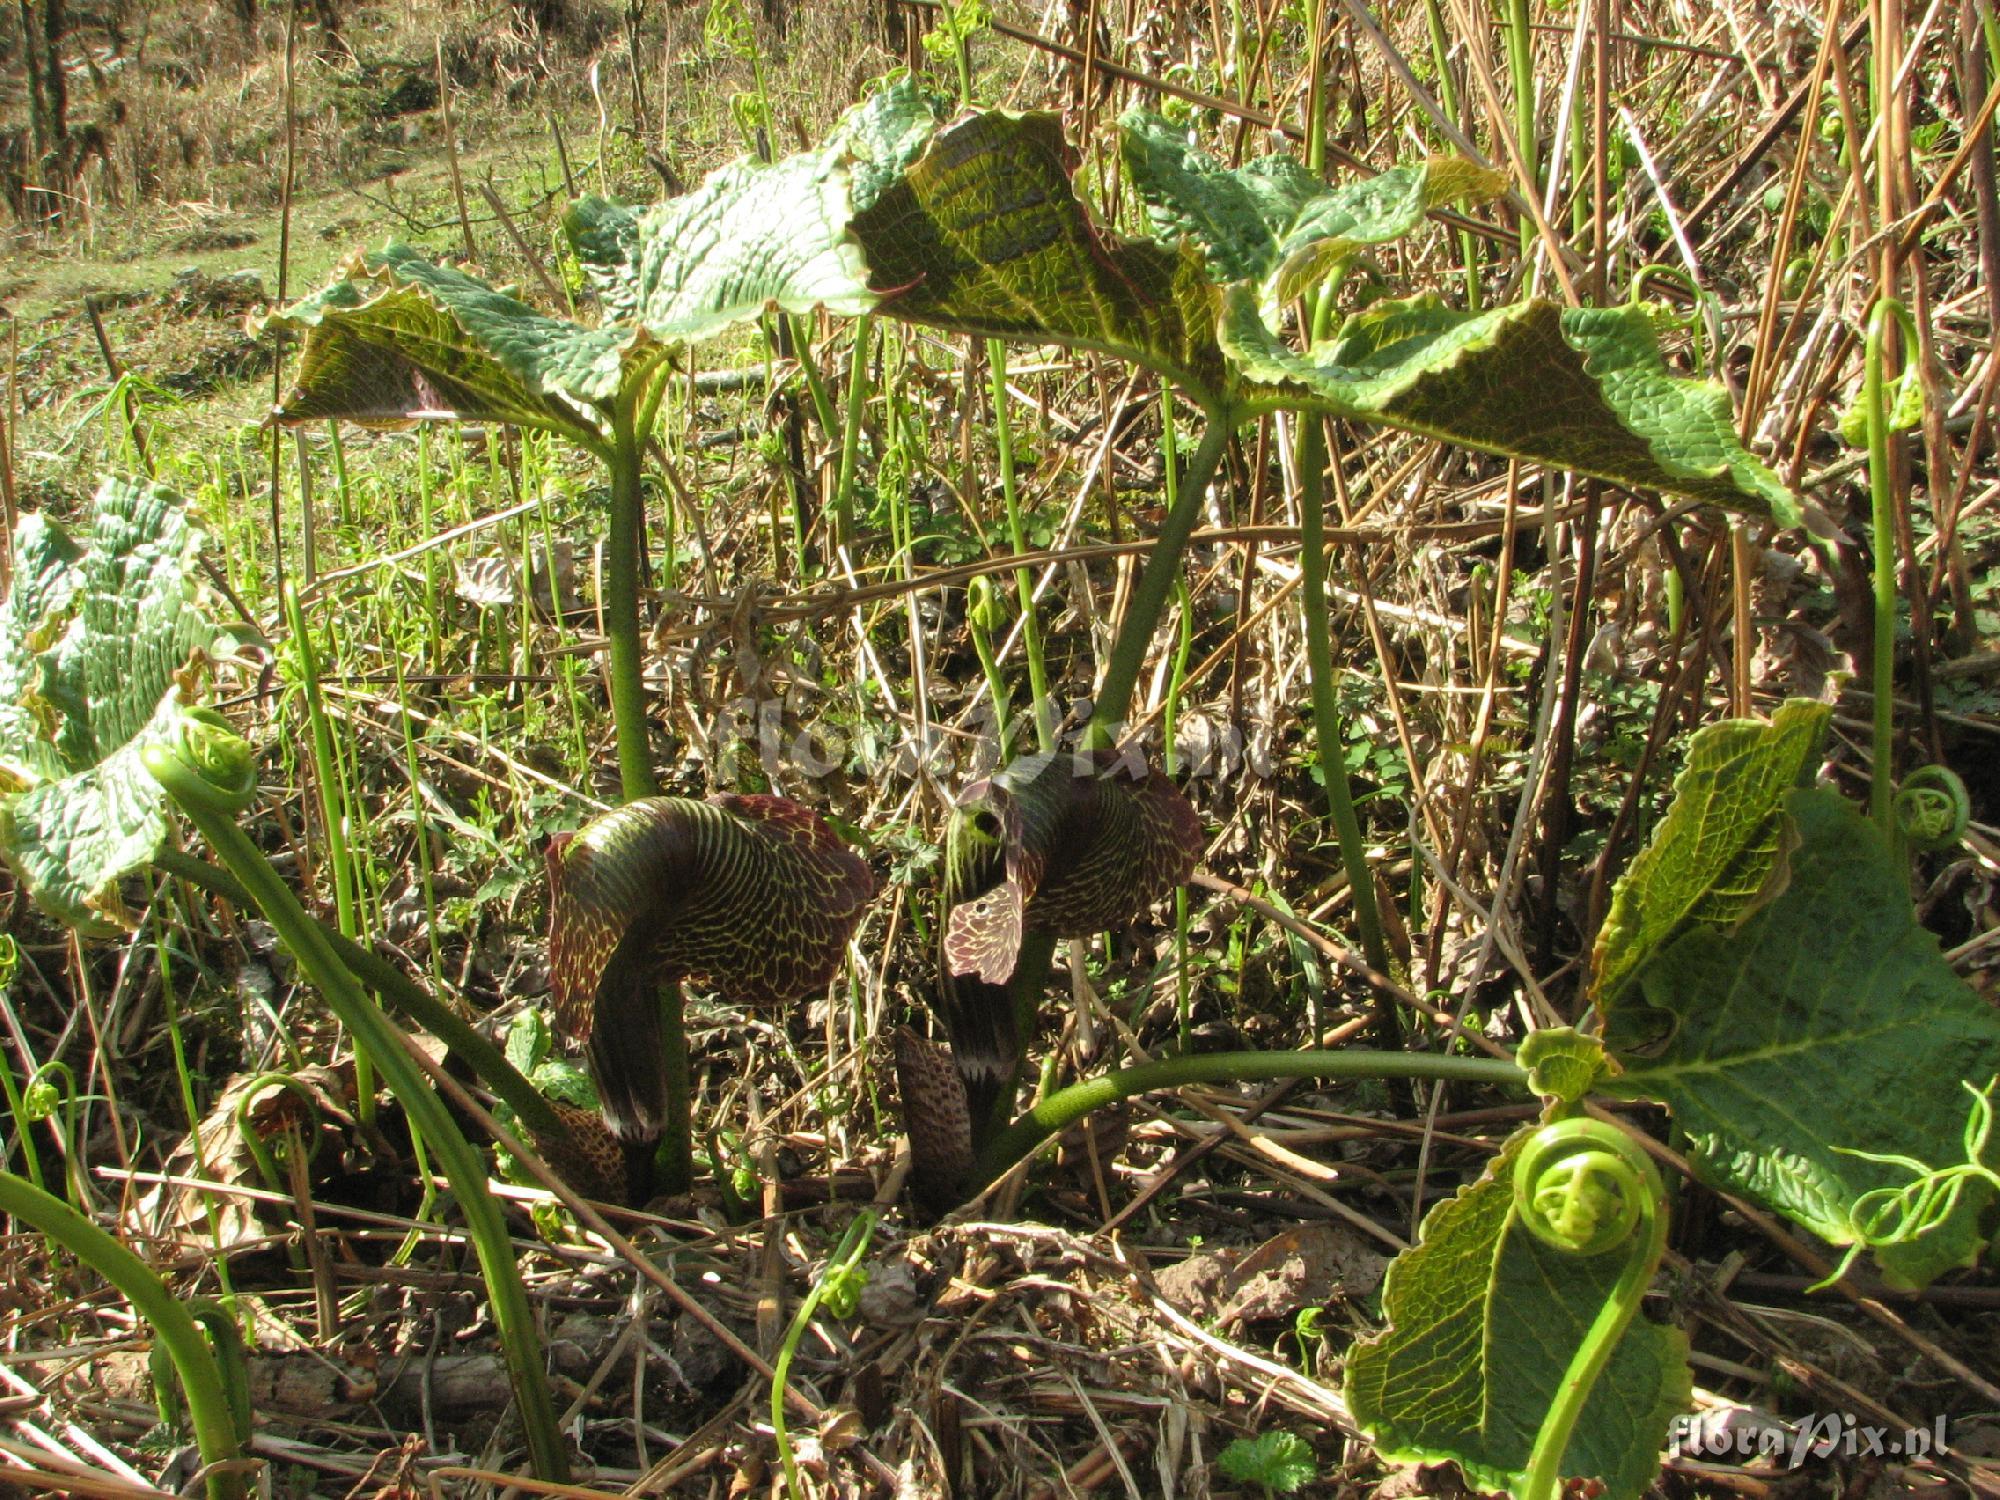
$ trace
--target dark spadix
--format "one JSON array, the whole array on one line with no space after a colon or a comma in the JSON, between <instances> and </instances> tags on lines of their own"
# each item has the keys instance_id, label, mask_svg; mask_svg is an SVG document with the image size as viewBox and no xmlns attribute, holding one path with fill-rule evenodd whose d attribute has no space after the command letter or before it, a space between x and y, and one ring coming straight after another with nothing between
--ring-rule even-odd
<instances>
[{"instance_id":1,"label":"dark spadix","mask_svg":"<svg viewBox=\"0 0 2000 1500\"><path fill-rule=\"evenodd\" d=\"M606 1121L623 1141L657 1139L665 1123L665 1057L659 994L661 985L691 979L747 1004L787 1004L827 984L839 967L845 944L875 887L869 867L811 810L780 797L723 795L709 799L645 798L606 813L547 851L551 887L549 953L556 1024L569 1036L588 1042L587 1057Z\"/></svg>"}]
</instances>

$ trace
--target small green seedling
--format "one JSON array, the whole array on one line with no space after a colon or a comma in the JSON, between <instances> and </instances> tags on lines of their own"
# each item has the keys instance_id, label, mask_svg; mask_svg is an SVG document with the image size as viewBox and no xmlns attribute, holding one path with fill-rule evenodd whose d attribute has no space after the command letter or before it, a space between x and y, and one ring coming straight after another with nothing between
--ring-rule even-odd
<instances>
[{"instance_id":1,"label":"small green seedling","mask_svg":"<svg viewBox=\"0 0 2000 1500\"><path fill-rule=\"evenodd\" d=\"M1254 1484L1264 1496L1293 1494L1313 1481L1318 1475L1318 1463L1309 1444L1292 1432L1278 1431L1264 1433L1253 1439L1237 1438L1224 1448L1216 1460L1217 1470L1226 1478L1241 1484Z\"/></svg>"}]
</instances>

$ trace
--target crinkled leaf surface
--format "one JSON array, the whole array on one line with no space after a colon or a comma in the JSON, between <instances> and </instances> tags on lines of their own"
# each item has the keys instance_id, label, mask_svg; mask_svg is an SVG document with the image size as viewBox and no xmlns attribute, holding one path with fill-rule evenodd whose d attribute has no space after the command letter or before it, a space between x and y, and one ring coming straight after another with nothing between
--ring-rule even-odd
<instances>
[{"instance_id":1,"label":"crinkled leaf surface","mask_svg":"<svg viewBox=\"0 0 2000 1500\"><path fill-rule=\"evenodd\" d=\"M1674 376L1665 367L1651 319L1641 306L1565 309L1540 299L1474 313L1455 311L1430 296L1378 304L1350 317L1332 338L1301 355L1267 325L1252 287L1238 283L1225 294L1220 338L1255 406L1302 406L1357 420L1384 423L1497 454L1523 458L1630 486L1681 495L1792 526L1801 520L1797 500L1769 469L1743 448L1735 433L1727 393L1716 383Z\"/></svg>"},{"instance_id":2,"label":"crinkled leaf surface","mask_svg":"<svg viewBox=\"0 0 2000 1500\"><path fill-rule=\"evenodd\" d=\"M1224 1477L1241 1483L1256 1484L1272 1493L1289 1494L1312 1482L1318 1473L1316 1458L1310 1445L1295 1434L1283 1431L1263 1432L1253 1439L1239 1438L1230 1443L1217 1458L1216 1467Z\"/></svg>"},{"instance_id":3,"label":"crinkled leaf surface","mask_svg":"<svg viewBox=\"0 0 2000 1500\"><path fill-rule=\"evenodd\" d=\"M1593 952L1593 993L1601 1008L1609 1009L1645 965L1670 940L1694 925L1723 932L1741 920L1782 886L1785 870L1786 796L1794 789L1812 782L1830 709L1809 700L1794 700L1781 705L1769 723L1740 719L1706 726L1692 736L1671 805L1650 842L1619 879Z\"/></svg>"},{"instance_id":4,"label":"crinkled leaf surface","mask_svg":"<svg viewBox=\"0 0 2000 1500\"><path fill-rule=\"evenodd\" d=\"M1195 248L1122 238L1099 226L1070 183L1075 160L1053 115L974 114L938 133L906 171L888 181L851 223L884 313L962 332L1096 349L1158 368L1209 400L1221 389L1223 374L1215 343L1211 287Z\"/></svg>"},{"instance_id":5,"label":"crinkled leaf surface","mask_svg":"<svg viewBox=\"0 0 2000 1500\"><path fill-rule=\"evenodd\" d=\"M646 210L635 204L590 194L574 202L565 212L562 225L572 250L595 289L608 321L629 322L637 308L637 267L641 252L641 216Z\"/></svg>"},{"instance_id":6,"label":"crinkled leaf surface","mask_svg":"<svg viewBox=\"0 0 2000 1500\"><path fill-rule=\"evenodd\" d=\"M1225 168L1192 144L1187 130L1145 110L1133 110L1121 119L1121 154L1156 231L1169 242L1188 236L1203 249L1210 273L1218 283L1256 282L1266 317L1364 247L1404 237L1420 226L1428 210L1450 202L1491 198L1505 189L1505 176L1457 158L1438 158L1335 186L1318 179L1294 157L1269 154L1241 168Z\"/></svg>"},{"instance_id":7,"label":"crinkled leaf surface","mask_svg":"<svg viewBox=\"0 0 2000 1500\"><path fill-rule=\"evenodd\" d=\"M417 420L493 421L561 433L588 445L597 441L603 421L595 406L618 393L629 361L651 362L660 357L633 328L620 325L592 328L546 315L467 273L432 263L408 245L392 244L381 252L355 258L344 279L272 318L271 326L304 332L305 344L295 385L275 415L283 423L342 418L366 425L397 426Z\"/></svg>"},{"instance_id":8,"label":"crinkled leaf surface","mask_svg":"<svg viewBox=\"0 0 2000 1500\"><path fill-rule=\"evenodd\" d=\"M929 145L945 113L945 103L910 76L884 87L842 115L821 149L839 153L852 179L851 201L856 212L868 209Z\"/></svg>"},{"instance_id":9,"label":"crinkled leaf surface","mask_svg":"<svg viewBox=\"0 0 2000 1500\"><path fill-rule=\"evenodd\" d=\"M848 315L870 311L874 302L859 253L845 235L851 181L836 156L823 151L789 157L769 165L744 160L716 171L691 192L643 213L631 316L659 338L692 340L712 334L772 304L802 312L818 305Z\"/></svg>"},{"instance_id":10,"label":"crinkled leaf surface","mask_svg":"<svg viewBox=\"0 0 2000 1500\"><path fill-rule=\"evenodd\" d=\"M160 487L109 478L96 495L85 542L80 546L43 518L31 517L17 529L17 585L0 614L10 631L0 672L10 697L0 721L0 756L28 785L0 802L0 847L43 907L67 923L94 928L117 916L116 881L151 858L165 834L164 794L138 760L138 748L180 711L182 677L214 643L220 631L206 615L195 563L203 538L176 495Z\"/></svg>"},{"instance_id":11,"label":"crinkled leaf surface","mask_svg":"<svg viewBox=\"0 0 2000 1500\"><path fill-rule=\"evenodd\" d=\"M13 584L5 600L0 602L0 755L5 757L4 778L9 791L64 774L64 765L52 737L52 707L43 696L45 673L55 670L54 648L68 620L73 597L80 586L79 549L64 530L36 512L20 519L12 540Z\"/></svg>"},{"instance_id":12,"label":"crinkled leaf surface","mask_svg":"<svg viewBox=\"0 0 2000 1500\"><path fill-rule=\"evenodd\" d=\"M1534 1093L1563 1106L1576 1105L1615 1071L1606 1057L1603 1045L1596 1037L1583 1035L1571 1027L1547 1027L1529 1034L1517 1051L1515 1061L1529 1072L1529 1086Z\"/></svg>"},{"instance_id":13,"label":"crinkled leaf surface","mask_svg":"<svg viewBox=\"0 0 2000 1500\"><path fill-rule=\"evenodd\" d=\"M741 1003L787 1004L825 985L835 973L875 882L869 869L815 813L782 797L724 795L705 802L671 798L639 799L600 817L549 849L551 991L558 1027L585 1040L607 1123L627 1139L655 1137L664 1122L666 1066L658 996L660 985L691 978Z\"/></svg>"},{"instance_id":14,"label":"crinkled leaf surface","mask_svg":"<svg viewBox=\"0 0 2000 1500\"><path fill-rule=\"evenodd\" d=\"M948 917L945 951L949 971L997 985L1012 977L1024 935L1075 936L1123 925L1188 877L1202 847L1200 822L1185 798L1165 775L1106 750L1083 755L1051 753L1022 757L961 795L959 813L1000 857L986 862L991 878L982 890L962 870L968 855L948 848L948 883L962 890Z\"/></svg>"},{"instance_id":15,"label":"crinkled leaf surface","mask_svg":"<svg viewBox=\"0 0 2000 1500\"><path fill-rule=\"evenodd\" d=\"M1346 1392L1354 1417L1385 1459L1396 1461L1456 1460L1474 1484L1519 1494L1536 1434L1568 1363L1617 1278L1625 1258L1623 1248L1590 1257L1571 1256L1548 1246L1520 1225L1514 1205L1510 1171L1532 1128L1516 1133L1482 1177L1427 1214L1418 1244L1391 1264L1382 1294L1388 1330L1355 1346L1347 1361ZM1686 1336L1639 1316L1628 1328L1587 1402L1562 1463L1564 1476L1599 1478L1610 1500L1637 1500L1656 1475L1669 1424L1692 1399Z\"/></svg>"},{"instance_id":16,"label":"crinkled leaf surface","mask_svg":"<svg viewBox=\"0 0 2000 1500\"><path fill-rule=\"evenodd\" d=\"M591 199L571 213L570 235L617 317L631 319L660 340L682 342L700 339L773 306L798 313L820 307L847 315L871 312L879 298L869 285L868 266L848 229L852 218L903 172L936 130L936 105L913 80L892 83L846 113L820 147L767 164L744 160L718 169L688 194L633 214Z\"/></svg>"},{"instance_id":17,"label":"crinkled leaf surface","mask_svg":"<svg viewBox=\"0 0 2000 1500\"><path fill-rule=\"evenodd\" d=\"M1844 1152L1894 1153L1942 1168L1962 1160L1966 1081L1982 1086L2000 1071L2000 1016L1953 973L1912 909L1905 874L1872 824L1834 792L1806 788L1787 793L1785 807L1797 838L1784 889L1730 932L1697 923L1672 942L1639 975L1645 1004L1623 1000L1606 1015L1605 1042L1625 1070L1611 1091L1665 1101L1688 1138L1688 1157L1710 1181L1782 1212L1835 1245L1853 1241L1848 1214L1860 1193L1907 1184L1910 1173ZM1913 1241L1877 1250L1878 1261L1892 1281L1917 1286L1973 1258L1979 1247L1978 1221L1993 1192L1973 1183L1951 1215Z\"/></svg>"}]
</instances>

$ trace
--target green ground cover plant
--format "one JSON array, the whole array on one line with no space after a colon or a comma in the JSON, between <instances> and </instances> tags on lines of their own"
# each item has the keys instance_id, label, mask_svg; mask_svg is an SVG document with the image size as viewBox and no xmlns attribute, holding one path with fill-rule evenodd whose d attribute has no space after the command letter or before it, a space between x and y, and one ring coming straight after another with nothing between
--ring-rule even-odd
<instances>
[{"instance_id":1,"label":"green ground cover plant","mask_svg":"<svg viewBox=\"0 0 2000 1500\"><path fill-rule=\"evenodd\" d=\"M795 111L782 26L726 0L703 12L699 92L752 154L700 174L674 130L669 45L652 111L640 5L590 74L596 162L550 117L562 184L495 210L484 260L453 145L451 241L411 208L395 237L249 325L289 362L267 424L203 448L96 334L113 383L83 424L122 468L71 521L47 487L14 526L0 614L0 850L19 883L0 1015L14 1044L0 1209L64 1254L48 1278L111 1288L153 1329L157 1444L190 1436L210 1496L233 1500L286 1460L246 1409L274 1317L331 1332L369 1307L342 1267L389 1286L427 1239L472 1250L416 1288L474 1309L438 1348L496 1349L497 1415L471 1444L424 1415L397 1482L481 1448L454 1485L612 1483L605 1444L663 1491L726 1462L793 1498L904 1487L877 1439L901 1431L909 1485L1148 1485L1131 1412L1160 1415L1158 1469L1245 1492L1357 1494L1449 1461L1469 1486L1531 1500L1653 1491L1675 1424L1753 1366L1713 1345L1701 1256L1720 1242L1773 1247L1730 1264L1818 1313L1833 1289L1978 1398L1986 1380L1931 1308L1977 1297L2000 1200L1991 1125L2000 1022L1978 979L1991 948L1991 780L1943 732L1986 732L1932 690L1982 673L1967 556L1984 416L1938 396L1947 330L1904 265L1934 204L1850 196L1895 174L1891 28L1877 27L1866 100L1823 51L1806 88L1840 129L1805 131L1789 188L1735 185L1779 244L1763 311L1713 292L1690 213L1618 91L1608 19L1506 6L1486 55L1434 4L1409 63L1362 9L1214 7L1216 61L1154 77L1087 17L1070 56L1003 8L955 4L846 110ZM1013 1438L995 1394L952 1361L1016 1358L1062 1376L1066 1416ZM584 1380L559 1313L631 1269L645 1290ZM204 1066L226 947L249 1085L213 1114ZM988 49L1020 41L1067 78L1063 110L1005 107ZM261 1211L311 1313L272 1303L232 1226ZM1184 1339L1158 1400L1100 1401L1114 1361ZM176 1088L135 1109L118 1051L165 1031ZM369 1171L393 1180L336 1261L325 1224ZM1225 1158L1281 1175L1277 1197L1176 1184ZM1343 67L1336 35L1411 102L1394 127ZM1252 737L1220 784L1197 768L1223 717ZM136 1225L177 1217L194 1252L147 1258ZM1805 618L1840 635L1859 671L1827 677ZM10 377L0 467L12 511L20 431ZM146 1173L163 1111L192 1166ZM1832 276L1869 291L1802 332ZM1560 18L1570 71L1559 89L1535 73ZM1833 204L1805 167L1816 140L1837 151ZM1089 1454L1021 1456L1067 1422ZM1293 1336L1265 1358L1236 1347L1273 1318ZM54 997L65 1028L50 1039L16 1012ZM1375 1288L1334 1234L1374 1240ZM1911 478L1959 492L1913 516ZM928 1394L885 1404L885 1366Z\"/></svg>"}]
</instances>

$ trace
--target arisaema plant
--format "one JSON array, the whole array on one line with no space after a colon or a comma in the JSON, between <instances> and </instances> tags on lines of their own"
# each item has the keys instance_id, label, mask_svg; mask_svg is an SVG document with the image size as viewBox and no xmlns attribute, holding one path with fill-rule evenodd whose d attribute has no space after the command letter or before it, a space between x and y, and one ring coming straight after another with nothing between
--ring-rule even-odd
<instances>
[{"instance_id":1,"label":"arisaema plant","mask_svg":"<svg viewBox=\"0 0 2000 1500\"><path fill-rule=\"evenodd\" d=\"M592 324L548 313L466 271L437 264L405 244L349 259L339 281L270 319L270 326L304 336L296 383L273 417L286 425L334 419L385 429L421 422L496 423L548 433L607 467L610 481L604 605L619 769L627 800L656 791L647 737L640 626L643 454L664 397L675 351L773 307L863 313L874 304L862 259L845 233L857 184L871 173L894 174L927 136L931 105L913 88L887 90L849 114L821 148L769 165L744 161L717 171L692 193L646 210L596 197L574 203L563 222L571 247L596 289L600 318Z\"/></svg>"},{"instance_id":2,"label":"arisaema plant","mask_svg":"<svg viewBox=\"0 0 2000 1500\"><path fill-rule=\"evenodd\" d=\"M936 1207L977 1192L1091 1111L1136 1094L1198 1083L1293 1077L1453 1079L1528 1088L1546 1102L1541 1118L1507 1139L1485 1172L1427 1215L1418 1243L1393 1264L1382 1294L1386 1328L1349 1351L1344 1382L1352 1414L1384 1458L1458 1462L1473 1483L1529 1500L1557 1500L1569 1480L1596 1480L1613 1500L1637 1500L1653 1481L1670 1422L1687 1407L1691 1383L1686 1336L1641 1314L1665 1244L1668 1203L1647 1142L1629 1125L1591 1116L1589 1106L1646 1100L1672 1111L1688 1162L1705 1183L1781 1214L1853 1258L1869 1253L1890 1285L1915 1288L1978 1258L2000 1181L1991 1153L1992 1092L2000 1075L2000 1018L1951 969L1911 907L1903 851L1851 804L1814 784L1829 710L1795 701L1766 722L1730 721L1698 731L1656 836L1619 882L1595 959L1586 1025L1532 1032L1512 1058L1366 1051L1194 1055L1122 1069L1059 1089L998 1130L967 1108L965 1080L910 1033L898 1038L899 1069L921 1189ZM970 1080L990 1079L994 1033L1005 1038L1006 992L968 1021L941 1004L949 1035L973 1039ZM954 960L982 985L988 921L1011 935L1013 892L976 909L973 944ZM1927 838L1933 808L1913 797L1903 838ZM1035 931L1033 894L1023 902L1022 933Z\"/></svg>"},{"instance_id":3,"label":"arisaema plant","mask_svg":"<svg viewBox=\"0 0 2000 1500\"><path fill-rule=\"evenodd\" d=\"M1061 1088L1001 1126L1047 950L1068 919L1053 897L1069 867L1037 850L1029 829L1097 806L1114 852L1138 829L1178 824L1164 793L1091 764L1066 793L1026 769L996 778L955 819L939 1009L967 1058L955 1067L906 1040L905 1096L936 1099L952 1127L929 1188L940 1202L972 1193L1086 1111L1140 1090L1231 1078L1391 1076L1530 1081L1549 1103L1545 1123L1507 1144L1490 1172L1435 1210L1384 1290L1389 1327L1350 1358L1349 1400L1383 1453L1454 1458L1479 1482L1550 1500L1565 1477L1596 1477L1617 1497L1641 1492L1687 1380L1682 1341L1637 1313L1661 1247L1660 1186L1630 1133L1579 1119L1589 1097L1656 1099L1676 1112L1696 1171L1842 1245L1867 1245L1890 1278L1916 1286L1974 1254L1992 1183L1951 1154L1985 1147L1960 1083L2000 1074L2000 1023L1950 971L1918 924L1886 840L1835 796L1808 786L1823 709L1798 704L1767 725L1729 724L1697 737L1668 822L1621 886L1597 965L1593 1034L1538 1033L1513 1060L1395 1052L1174 1057ZM769 166L731 166L684 199L644 210L592 199L570 213L571 240L597 283L605 320L586 329L397 249L357 262L352 278L287 316L308 335L299 389L280 416L507 421L556 431L613 466L613 701L628 792L650 791L636 653L637 457L670 348L769 305L883 315L982 337L1091 350L1149 368L1206 419L1099 675L1090 745L1115 743L1187 543L1236 431L1275 412L1377 425L1791 526L1799 503L1740 442L1724 391L1668 369L1649 306L1567 307L1538 299L1464 312L1427 293L1338 309L1339 273L1358 250L1414 231L1432 207L1490 196L1494 181L1462 162L1432 160L1335 188L1282 157L1225 169L1164 121L1134 113L1115 141L1154 233L1120 236L1075 191L1075 153L1052 116L983 111L947 124L907 81L851 111L824 146ZM1186 872L1184 851L1159 867L1133 859L1120 899L1089 893L1089 921L1113 921ZM604 903L670 927L698 888L657 897L631 890ZM604 959L653 951L629 914L589 941ZM655 1097L645 1079L622 1079L621 1116L642 1134ZM618 1013L647 1038L646 985L619 976Z\"/></svg>"},{"instance_id":4,"label":"arisaema plant","mask_svg":"<svg viewBox=\"0 0 2000 1500\"><path fill-rule=\"evenodd\" d=\"M1011 1117L1020 1070L1056 941L1127 925L1189 875L1201 850L1200 820L1172 782L1137 758L1105 751L1024 756L963 791L948 820L936 1008L949 1040L950 1068L933 1061L913 1039L898 1047L906 1094L923 1102L911 1110L920 1188L936 1200L958 1191L975 1155Z\"/></svg>"},{"instance_id":5,"label":"arisaema plant","mask_svg":"<svg viewBox=\"0 0 2000 1500\"><path fill-rule=\"evenodd\" d=\"M559 1029L583 1042L605 1122L626 1151L629 1192L643 1199L656 1147L665 1142L664 1188L684 1191L692 1175L688 1064L680 985L695 980L740 1003L782 1005L826 986L843 963L847 941L875 888L871 871L815 813L782 797L722 795L708 801L655 797L628 803L553 843L549 851L549 952L553 1006Z\"/></svg>"}]
</instances>

